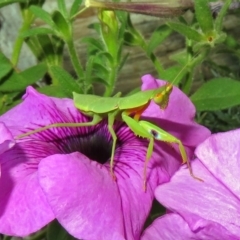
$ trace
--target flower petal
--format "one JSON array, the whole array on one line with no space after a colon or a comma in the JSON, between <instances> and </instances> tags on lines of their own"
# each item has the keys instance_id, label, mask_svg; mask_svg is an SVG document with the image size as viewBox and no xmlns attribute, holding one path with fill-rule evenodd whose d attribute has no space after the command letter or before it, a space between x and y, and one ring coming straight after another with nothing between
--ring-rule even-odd
<instances>
[{"instance_id":1,"label":"flower petal","mask_svg":"<svg viewBox=\"0 0 240 240\"><path fill-rule=\"evenodd\" d=\"M155 194L158 201L171 211L179 213L185 220L193 231L202 227L203 219L217 223L223 226L234 235L239 236L240 228L240 217L239 198L234 195L231 191L208 171L199 160L196 160L192 163L194 174L204 180L204 182L197 181L190 176L186 169L182 169L175 174L169 183L161 185L157 188Z\"/></svg>"},{"instance_id":2,"label":"flower petal","mask_svg":"<svg viewBox=\"0 0 240 240\"><path fill-rule=\"evenodd\" d=\"M180 240L197 239L204 239L208 240L212 239L217 240L239 240L239 237L235 236L230 233L222 226L215 223L210 222L206 221L205 226L200 227L194 231L191 230L186 221L178 214L171 213L165 215L162 217L155 220L144 232L141 238L141 240L157 239L170 240L176 239Z\"/></svg>"},{"instance_id":3,"label":"flower petal","mask_svg":"<svg viewBox=\"0 0 240 240\"><path fill-rule=\"evenodd\" d=\"M54 123L59 122L73 122L72 116L81 116L78 110L74 107L72 99L60 99L52 97L49 97L43 94L38 93L34 88L28 87L25 94L23 98L24 100L23 102L10 110L0 117L0 122L4 122L8 128L12 133L15 136L24 132ZM62 128L52 128L51 130L57 133L62 131Z\"/></svg>"},{"instance_id":4,"label":"flower petal","mask_svg":"<svg viewBox=\"0 0 240 240\"><path fill-rule=\"evenodd\" d=\"M5 168L7 166L2 164L2 174L0 182L0 232L7 235L16 236L25 236L39 230L55 218L46 200L46 198L38 182L37 172L34 173L27 176L19 182L14 182L11 177L12 172Z\"/></svg>"},{"instance_id":5,"label":"flower petal","mask_svg":"<svg viewBox=\"0 0 240 240\"><path fill-rule=\"evenodd\" d=\"M5 124L0 122L0 154L1 154L7 150L13 147L15 143L15 141L12 136L12 135L6 127Z\"/></svg>"},{"instance_id":6,"label":"flower petal","mask_svg":"<svg viewBox=\"0 0 240 240\"><path fill-rule=\"evenodd\" d=\"M64 228L72 235L80 239L124 239L124 230L121 203L116 182L114 182L109 173L103 166L95 162L91 161L83 155L79 153L71 153L73 154L64 155L56 154L43 159L39 165L39 181L55 214L57 219Z\"/></svg>"},{"instance_id":7,"label":"flower petal","mask_svg":"<svg viewBox=\"0 0 240 240\"><path fill-rule=\"evenodd\" d=\"M240 149L239 145L240 141L240 129L222 133L215 134L210 137L204 142L196 149L196 154L200 160L208 169L215 177L217 179L230 190L234 194L240 199L240 185L235 182L239 180L240 174Z\"/></svg>"}]
</instances>

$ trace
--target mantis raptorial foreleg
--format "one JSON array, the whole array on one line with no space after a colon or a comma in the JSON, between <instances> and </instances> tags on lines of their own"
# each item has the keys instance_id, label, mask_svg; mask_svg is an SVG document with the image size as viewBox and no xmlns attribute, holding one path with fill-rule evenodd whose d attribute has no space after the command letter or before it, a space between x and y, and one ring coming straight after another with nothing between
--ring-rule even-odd
<instances>
[{"instance_id":1,"label":"mantis raptorial foreleg","mask_svg":"<svg viewBox=\"0 0 240 240\"><path fill-rule=\"evenodd\" d=\"M186 151L181 141L177 138L162 129L151 123L146 121L139 121L139 125L143 127L146 131L152 135L155 140L157 140L172 144L173 143L179 144L178 145L179 149L182 159L183 164L186 163L188 167L190 174L194 179L201 181L204 181L200 178L195 176L193 173L191 165L186 153Z\"/></svg>"},{"instance_id":2,"label":"mantis raptorial foreleg","mask_svg":"<svg viewBox=\"0 0 240 240\"><path fill-rule=\"evenodd\" d=\"M145 191L146 189L146 174L147 164L151 157L153 150L154 142L154 138L145 128L140 125L138 121L130 117L124 112L122 114L122 118L124 121L133 132L135 135L140 137L149 139L149 142L147 150L146 159L144 165L144 170L143 183L143 187Z\"/></svg>"}]
</instances>

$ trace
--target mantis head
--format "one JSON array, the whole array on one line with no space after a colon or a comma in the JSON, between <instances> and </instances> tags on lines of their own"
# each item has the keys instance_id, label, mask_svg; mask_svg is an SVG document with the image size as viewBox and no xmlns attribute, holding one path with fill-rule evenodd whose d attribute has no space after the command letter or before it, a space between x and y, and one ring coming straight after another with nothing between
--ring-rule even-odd
<instances>
[{"instance_id":1,"label":"mantis head","mask_svg":"<svg viewBox=\"0 0 240 240\"><path fill-rule=\"evenodd\" d=\"M173 87L174 86L170 83L166 83L166 85L156 90L154 96L153 95L153 100L161 109L165 109L167 106L169 101L169 97L172 91Z\"/></svg>"}]
</instances>

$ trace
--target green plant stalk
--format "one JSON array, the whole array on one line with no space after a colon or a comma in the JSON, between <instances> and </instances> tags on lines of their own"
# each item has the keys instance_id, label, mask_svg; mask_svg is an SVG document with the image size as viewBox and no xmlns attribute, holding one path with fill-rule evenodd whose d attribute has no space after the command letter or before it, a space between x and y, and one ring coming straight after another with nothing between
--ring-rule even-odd
<instances>
[{"instance_id":1,"label":"green plant stalk","mask_svg":"<svg viewBox=\"0 0 240 240\"><path fill-rule=\"evenodd\" d=\"M194 67L192 67L190 72L188 72L187 77L182 89L185 94L188 95L189 95L192 85L193 81L193 77ZM186 37L187 54L187 60L190 64L193 58L194 58L193 55L192 47L193 41L191 39L187 39Z\"/></svg>"},{"instance_id":2,"label":"green plant stalk","mask_svg":"<svg viewBox=\"0 0 240 240\"><path fill-rule=\"evenodd\" d=\"M147 45L144 39L142 37L140 47L142 48L148 57L149 57L153 64L158 74L158 78L159 77L163 74L164 70L163 66L161 64L158 59L153 52L149 53L147 51Z\"/></svg>"},{"instance_id":3,"label":"green plant stalk","mask_svg":"<svg viewBox=\"0 0 240 240\"><path fill-rule=\"evenodd\" d=\"M23 43L24 43L24 38L20 37L21 34L25 31L29 29L34 19L33 15L30 13L28 9L27 10L23 10L23 23L20 29L19 28L18 36L14 44L12 56L11 61L14 67L17 65L19 58ZM24 16L24 12L26 16L25 18Z\"/></svg>"},{"instance_id":4,"label":"green plant stalk","mask_svg":"<svg viewBox=\"0 0 240 240\"><path fill-rule=\"evenodd\" d=\"M189 61L190 63L189 65L191 70L188 75L187 79L183 87L182 91L186 94L188 95L191 89L193 80L193 76L194 68L204 60L208 54L208 49L206 49L195 58L194 57Z\"/></svg>"},{"instance_id":5,"label":"green plant stalk","mask_svg":"<svg viewBox=\"0 0 240 240\"><path fill-rule=\"evenodd\" d=\"M46 236L47 228L43 228L45 229L41 230L33 236L29 239L31 240L41 240L45 238Z\"/></svg>"},{"instance_id":6,"label":"green plant stalk","mask_svg":"<svg viewBox=\"0 0 240 240\"><path fill-rule=\"evenodd\" d=\"M163 72L164 72L164 68L163 68L155 54L152 52L151 52L149 57L154 65L155 68L158 74L159 79L161 77Z\"/></svg>"},{"instance_id":7,"label":"green plant stalk","mask_svg":"<svg viewBox=\"0 0 240 240\"><path fill-rule=\"evenodd\" d=\"M89 8L85 7L83 8L78 12L76 14L72 16L71 15L70 21L76 20L75 19L76 17L80 15L86 10Z\"/></svg>"},{"instance_id":8,"label":"green plant stalk","mask_svg":"<svg viewBox=\"0 0 240 240\"><path fill-rule=\"evenodd\" d=\"M108 81L109 85L105 87L107 88L106 89L103 96L106 97L107 97L111 96L114 90L116 80L118 72L118 68L119 64L114 59L114 61L110 68L111 70L110 74L109 75Z\"/></svg>"},{"instance_id":9,"label":"green plant stalk","mask_svg":"<svg viewBox=\"0 0 240 240\"><path fill-rule=\"evenodd\" d=\"M12 236L7 236L5 235L3 239L4 240L11 240L12 238Z\"/></svg>"},{"instance_id":10,"label":"green plant stalk","mask_svg":"<svg viewBox=\"0 0 240 240\"><path fill-rule=\"evenodd\" d=\"M77 55L77 53L74 44L73 39L68 39L68 41L66 41L66 43L68 47L69 52L71 60L72 63L75 71L77 75L79 80L80 86L82 89L84 94L88 93L87 92L88 86L86 86L86 84L84 80L85 78L84 70L83 69L79 59Z\"/></svg>"},{"instance_id":11,"label":"green plant stalk","mask_svg":"<svg viewBox=\"0 0 240 240\"><path fill-rule=\"evenodd\" d=\"M192 68L192 70L187 74L187 78L182 90L183 90L184 94L185 93L188 97L192 86L193 80L193 72L194 68Z\"/></svg>"}]
</instances>

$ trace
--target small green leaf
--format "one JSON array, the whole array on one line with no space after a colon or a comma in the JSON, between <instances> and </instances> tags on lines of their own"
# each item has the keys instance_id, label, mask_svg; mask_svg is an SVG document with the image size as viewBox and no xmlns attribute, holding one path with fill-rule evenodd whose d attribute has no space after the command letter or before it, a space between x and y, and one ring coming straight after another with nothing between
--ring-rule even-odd
<instances>
[{"instance_id":1,"label":"small green leaf","mask_svg":"<svg viewBox=\"0 0 240 240\"><path fill-rule=\"evenodd\" d=\"M129 53L126 53L122 58L121 60L118 68L119 68L118 71L120 71L124 65L127 59L128 59Z\"/></svg>"},{"instance_id":2,"label":"small green leaf","mask_svg":"<svg viewBox=\"0 0 240 240\"><path fill-rule=\"evenodd\" d=\"M77 11L78 12L80 7L82 3L82 0L75 0L72 5L71 9L70 10L70 18L72 18L76 13L77 15Z\"/></svg>"},{"instance_id":3,"label":"small green leaf","mask_svg":"<svg viewBox=\"0 0 240 240\"><path fill-rule=\"evenodd\" d=\"M55 220L48 225L47 232L47 239L50 240L75 240L75 238L70 235L58 222L59 221Z\"/></svg>"},{"instance_id":4,"label":"small green leaf","mask_svg":"<svg viewBox=\"0 0 240 240\"><path fill-rule=\"evenodd\" d=\"M12 69L12 65L11 63L5 55L1 52L0 53L0 64L1 68L0 73L0 79L7 75Z\"/></svg>"},{"instance_id":5,"label":"small green leaf","mask_svg":"<svg viewBox=\"0 0 240 240\"><path fill-rule=\"evenodd\" d=\"M19 2L26 2L26 0L1 0L0 4L0 8L1 8L7 5Z\"/></svg>"},{"instance_id":6,"label":"small green leaf","mask_svg":"<svg viewBox=\"0 0 240 240\"><path fill-rule=\"evenodd\" d=\"M39 18L45 22L54 29L55 27L55 25L50 14L46 11L39 7L32 5L30 8L30 9L33 13L35 16Z\"/></svg>"},{"instance_id":7,"label":"small green leaf","mask_svg":"<svg viewBox=\"0 0 240 240\"><path fill-rule=\"evenodd\" d=\"M222 29L223 26L222 25L224 16L225 16L232 1L231 0L227 0L224 4L219 13L217 16L216 20L215 21L215 26L216 32L218 32L219 33Z\"/></svg>"},{"instance_id":8,"label":"small green leaf","mask_svg":"<svg viewBox=\"0 0 240 240\"><path fill-rule=\"evenodd\" d=\"M40 79L45 75L47 71L47 67L45 63L41 63L39 64L29 68L24 71L20 73L20 77L21 76L25 79L27 80L25 82L27 85L31 85L31 82L34 83Z\"/></svg>"},{"instance_id":9,"label":"small green leaf","mask_svg":"<svg viewBox=\"0 0 240 240\"><path fill-rule=\"evenodd\" d=\"M57 0L59 10L64 17L66 18L68 15L67 9L66 6L65 0Z\"/></svg>"},{"instance_id":10,"label":"small green leaf","mask_svg":"<svg viewBox=\"0 0 240 240\"><path fill-rule=\"evenodd\" d=\"M44 28L43 27L39 28L36 28L30 29L26 31L24 31L21 35L20 33L20 37L24 38L33 36L40 35L55 34L55 33L52 29L48 28Z\"/></svg>"},{"instance_id":11,"label":"small green leaf","mask_svg":"<svg viewBox=\"0 0 240 240\"><path fill-rule=\"evenodd\" d=\"M200 42L203 38L203 37L200 33L193 29L188 26L181 23L172 22L168 22L167 24L169 27L183 35L189 39L193 40L197 42Z\"/></svg>"},{"instance_id":12,"label":"small green leaf","mask_svg":"<svg viewBox=\"0 0 240 240\"><path fill-rule=\"evenodd\" d=\"M105 67L104 65L97 63L93 63L93 67L94 71L96 74L96 75L104 77L108 76L109 72L110 71L106 68Z\"/></svg>"},{"instance_id":13,"label":"small green leaf","mask_svg":"<svg viewBox=\"0 0 240 240\"><path fill-rule=\"evenodd\" d=\"M203 33L204 33L207 35L213 31L213 20L211 11L209 5L208 6L209 1L207 0L196 0L194 1L195 7L195 11L196 17L201 29L202 29Z\"/></svg>"},{"instance_id":14,"label":"small green leaf","mask_svg":"<svg viewBox=\"0 0 240 240\"><path fill-rule=\"evenodd\" d=\"M22 101L18 98L19 96L19 92L11 92L6 94L7 93L1 94L0 92L0 115L1 115L16 105Z\"/></svg>"},{"instance_id":15,"label":"small green leaf","mask_svg":"<svg viewBox=\"0 0 240 240\"><path fill-rule=\"evenodd\" d=\"M130 46L141 46L142 44L142 40L140 40L139 36L134 34L131 32L126 31L124 34L124 44Z\"/></svg>"},{"instance_id":16,"label":"small green leaf","mask_svg":"<svg viewBox=\"0 0 240 240\"><path fill-rule=\"evenodd\" d=\"M81 42L84 42L90 44L96 48L97 49L101 51L104 51L104 47L101 40L100 39L96 39L91 37L86 37L82 38Z\"/></svg>"},{"instance_id":17,"label":"small green leaf","mask_svg":"<svg viewBox=\"0 0 240 240\"><path fill-rule=\"evenodd\" d=\"M233 80L229 78L219 78L211 80L200 87L191 97L191 99L196 107L198 111L205 111L209 110L211 111L223 109L235 106L240 104L240 82L238 81Z\"/></svg>"},{"instance_id":18,"label":"small green leaf","mask_svg":"<svg viewBox=\"0 0 240 240\"><path fill-rule=\"evenodd\" d=\"M87 63L86 63L85 78L86 82L90 84L91 84L92 80L91 82L93 71L93 67L95 56L90 56L88 59Z\"/></svg>"},{"instance_id":19,"label":"small green leaf","mask_svg":"<svg viewBox=\"0 0 240 240\"><path fill-rule=\"evenodd\" d=\"M34 53L38 60L47 63L47 65L58 65L61 63L61 59L59 58L59 54L57 50L55 49L59 46L55 43L55 39L60 39L56 36L42 35L36 35L38 36L33 36L29 39L27 39L28 46L29 46Z\"/></svg>"},{"instance_id":20,"label":"small green leaf","mask_svg":"<svg viewBox=\"0 0 240 240\"><path fill-rule=\"evenodd\" d=\"M72 92L74 91L78 93L81 93L79 86L74 78L66 71L62 68L58 66L51 66L49 69L50 72L52 77L56 78L60 84L60 86L59 87L65 92L68 97L72 97Z\"/></svg>"},{"instance_id":21,"label":"small green leaf","mask_svg":"<svg viewBox=\"0 0 240 240\"><path fill-rule=\"evenodd\" d=\"M107 52L103 51L104 52L99 52L97 55L97 57L101 57L100 56L104 58L106 58L106 59L109 63L113 63L114 61L112 56Z\"/></svg>"},{"instance_id":22,"label":"small green leaf","mask_svg":"<svg viewBox=\"0 0 240 240\"><path fill-rule=\"evenodd\" d=\"M61 13L62 12L56 11L55 11L52 16L52 18L55 24L57 29L56 29L60 34L62 39L66 40L64 41L69 41L70 38L71 40L72 35L70 22L69 24L67 21Z\"/></svg>"},{"instance_id":23,"label":"small green leaf","mask_svg":"<svg viewBox=\"0 0 240 240\"><path fill-rule=\"evenodd\" d=\"M93 84L95 82L96 83L100 83L106 86L109 86L109 84L105 79L98 77L93 77L92 80Z\"/></svg>"},{"instance_id":24,"label":"small green leaf","mask_svg":"<svg viewBox=\"0 0 240 240\"><path fill-rule=\"evenodd\" d=\"M12 72L12 74L2 83L0 87L1 91L6 92L12 92L21 91L25 90L26 87L33 84L37 81L41 79L44 75L46 73L47 69L45 64L41 63L41 64L34 66L20 73Z\"/></svg>"},{"instance_id":25,"label":"small green leaf","mask_svg":"<svg viewBox=\"0 0 240 240\"><path fill-rule=\"evenodd\" d=\"M184 68L184 70L182 65L175 65L171 67L170 67L164 71L160 77L162 79L167 80L174 84L174 85L178 85L189 70L186 68Z\"/></svg>"},{"instance_id":26,"label":"small green leaf","mask_svg":"<svg viewBox=\"0 0 240 240\"><path fill-rule=\"evenodd\" d=\"M164 25L163 25L159 27L153 32L153 33L148 43L147 52L148 55L155 50L155 48L159 46L171 33L172 31L168 26Z\"/></svg>"},{"instance_id":27,"label":"small green leaf","mask_svg":"<svg viewBox=\"0 0 240 240\"><path fill-rule=\"evenodd\" d=\"M69 97L63 89L59 86L54 86L50 85L52 86L45 86L37 89L38 91L39 92L47 95L50 96L61 98L64 98Z\"/></svg>"}]
</instances>

